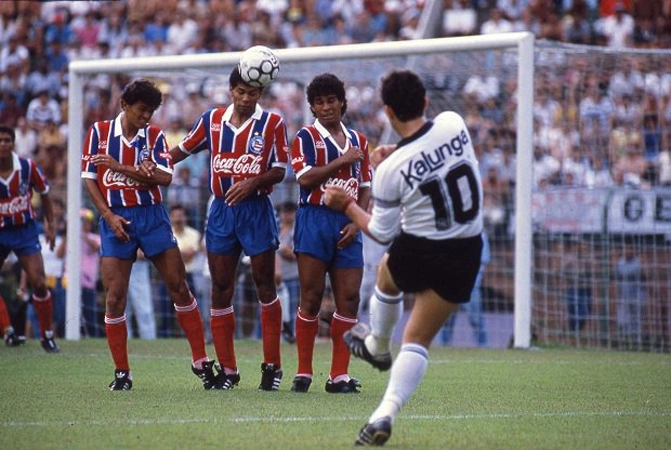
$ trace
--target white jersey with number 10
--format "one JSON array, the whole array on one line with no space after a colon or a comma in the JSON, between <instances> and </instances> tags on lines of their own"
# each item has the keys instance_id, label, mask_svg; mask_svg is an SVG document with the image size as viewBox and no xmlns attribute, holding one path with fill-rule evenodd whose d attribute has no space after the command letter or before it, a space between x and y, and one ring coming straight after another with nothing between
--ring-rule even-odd
<instances>
[{"instance_id":1,"label":"white jersey with number 10","mask_svg":"<svg viewBox=\"0 0 671 450\"><path fill-rule=\"evenodd\" d=\"M434 240L471 237L479 234L483 229L482 208L483 193L479 167L469 133L461 116L454 112L441 112L433 121L429 121L414 135L400 141L397 150L377 167L373 184L374 210L368 230L381 242L390 242L401 230L409 234Z\"/></svg>"}]
</instances>

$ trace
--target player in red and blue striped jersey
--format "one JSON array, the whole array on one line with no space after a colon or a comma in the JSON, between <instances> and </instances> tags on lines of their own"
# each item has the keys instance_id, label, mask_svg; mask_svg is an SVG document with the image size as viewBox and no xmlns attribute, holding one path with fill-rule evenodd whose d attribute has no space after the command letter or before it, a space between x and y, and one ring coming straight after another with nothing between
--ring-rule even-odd
<instances>
[{"instance_id":1,"label":"player in red and blue striped jersey","mask_svg":"<svg viewBox=\"0 0 671 450\"><path fill-rule=\"evenodd\" d=\"M265 111L258 103L263 88L246 85L236 67L228 78L232 104L222 108L209 109L202 115L182 142L170 152L175 164L194 153L209 149L211 159L210 188L214 198L209 209L206 233L206 247L212 282L211 330L216 354L233 386L239 381L234 345L235 317L232 302L238 262L242 251L250 257L252 274L261 308L261 319L263 351L261 390L277 390L282 376L280 350L282 319L281 305L275 287L275 252L279 245L278 232L273 206L268 196L274 185L284 180L288 156L286 126L281 116L273 112Z\"/></svg>"},{"instance_id":2,"label":"player in red and blue striped jersey","mask_svg":"<svg viewBox=\"0 0 671 450\"><path fill-rule=\"evenodd\" d=\"M56 353L61 350L55 342L52 327L52 303L51 294L45 283L45 274L39 239L40 232L31 200L34 190L40 195L44 220L44 233L48 244L53 251L55 243L55 229L52 202L49 192L49 186L40 169L33 160L20 157L14 152L15 144L15 131L11 127L0 125L0 267L10 252L14 252L27 276L27 280L33 291L32 298L34 307L37 313L41 336L41 346L49 353Z\"/></svg>"},{"instance_id":3,"label":"player in red and blue striped jersey","mask_svg":"<svg viewBox=\"0 0 671 450\"><path fill-rule=\"evenodd\" d=\"M307 89L307 98L316 120L313 124L303 127L297 134L292 146L292 166L300 186L300 201L295 223L294 248L297 258L301 291L299 310L296 317L296 341L298 353L298 370L291 389L298 392L307 392L312 380L312 356L318 328L318 316L325 290L325 279L328 272L336 307L331 324L332 356L330 374L326 384L326 391L332 393L358 392L359 383L348 375L350 355L342 339L344 333L356 324L359 302L359 293L363 272L362 236L358 228L342 213L324 206L324 192L328 186L338 186L346 191L350 199L366 210L370 197L371 170L369 164L367 139L360 133L345 126L341 120L347 109L344 83L333 74L322 74L313 79Z\"/></svg>"},{"instance_id":4,"label":"player in red and blue striped jersey","mask_svg":"<svg viewBox=\"0 0 671 450\"><path fill-rule=\"evenodd\" d=\"M221 388L223 382L213 373L214 362L209 360L206 353L203 327L196 300L188 288L183 260L175 239L166 209L162 202L160 187L169 185L172 179L172 163L163 131L147 123L162 101L161 92L151 81L140 79L128 84L121 95L121 114L114 119L94 123L89 129L84 147L81 165L85 187L101 216L100 226L101 242L101 268L106 294L105 324L108 343L115 366L115 378L110 385L111 390L131 390L132 380L127 350L127 331L125 311L131 269L139 247L156 267L164 281L174 303L178 319L191 348L192 370L202 381L205 389Z\"/></svg>"}]
</instances>

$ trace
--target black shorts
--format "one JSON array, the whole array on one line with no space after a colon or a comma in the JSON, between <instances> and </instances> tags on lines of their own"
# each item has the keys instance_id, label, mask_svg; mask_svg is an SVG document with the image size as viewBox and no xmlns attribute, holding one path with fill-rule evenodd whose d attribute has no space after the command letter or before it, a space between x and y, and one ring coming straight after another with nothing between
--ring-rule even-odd
<instances>
[{"instance_id":1,"label":"black shorts","mask_svg":"<svg viewBox=\"0 0 671 450\"><path fill-rule=\"evenodd\" d=\"M444 299L454 303L468 303L481 264L482 240L480 235L473 237L458 239L449 239L437 241L402 233L393 242L389 250L388 268L396 285L403 291L407 293L415 293L430 289L434 290Z\"/></svg>"}]
</instances>

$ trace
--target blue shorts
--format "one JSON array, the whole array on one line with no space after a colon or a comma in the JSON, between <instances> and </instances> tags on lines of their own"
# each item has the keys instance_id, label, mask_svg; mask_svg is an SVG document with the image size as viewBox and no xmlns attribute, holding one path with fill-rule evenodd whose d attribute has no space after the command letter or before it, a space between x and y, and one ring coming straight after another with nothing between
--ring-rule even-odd
<instances>
[{"instance_id":1,"label":"blue shorts","mask_svg":"<svg viewBox=\"0 0 671 450\"><path fill-rule=\"evenodd\" d=\"M304 205L298 209L295 222L294 247L295 253L305 253L324 262L330 267L341 268L363 268L363 247L361 231L359 232L355 240L340 251L336 245L343 236L339 233L347 224L351 223L350 219L344 214L323 206Z\"/></svg>"},{"instance_id":2,"label":"blue shorts","mask_svg":"<svg viewBox=\"0 0 671 450\"><path fill-rule=\"evenodd\" d=\"M210 207L206 230L206 247L207 251L218 255L231 256L239 255L242 249L249 256L254 256L270 250L277 250L279 243L277 222L272 204L266 195L250 197L235 206L228 206L223 198L215 198Z\"/></svg>"},{"instance_id":3,"label":"blue shorts","mask_svg":"<svg viewBox=\"0 0 671 450\"><path fill-rule=\"evenodd\" d=\"M17 257L27 256L40 251L41 247L39 240L39 235L40 231L36 222L32 220L25 224L4 228L0 228L0 264L5 260L9 253L13 251Z\"/></svg>"},{"instance_id":4,"label":"blue shorts","mask_svg":"<svg viewBox=\"0 0 671 450\"><path fill-rule=\"evenodd\" d=\"M138 248L142 249L147 258L151 258L177 246L177 241L173 234L172 228L167 211L163 204L146 206L122 207L111 208L113 213L123 217L131 223L124 228L130 238L130 242L124 242L117 238L104 219L100 219L101 248L100 253L102 257L112 257L135 261Z\"/></svg>"}]
</instances>

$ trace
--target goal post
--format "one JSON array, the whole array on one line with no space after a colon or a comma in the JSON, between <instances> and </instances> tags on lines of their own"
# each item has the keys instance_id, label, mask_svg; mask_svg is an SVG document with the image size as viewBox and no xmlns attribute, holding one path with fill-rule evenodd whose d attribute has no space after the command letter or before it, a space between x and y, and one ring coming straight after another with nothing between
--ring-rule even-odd
<instances>
[{"instance_id":1,"label":"goal post","mask_svg":"<svg viewBox=\"0 0 671 450\"><path fill-rule=\"evenodd\" d=\"M306 64L312 64L310 77L329 69L334 64L344 61L352 61L371 65L357 69L362 73L348 72L349 76L375 76L392 68L417 69L416 65L423 55L449 55L456 52L506 51L514 55L517 73L516 140L516 156L517 187L515 196L514 281L514 347L529 348L531 341L531 276L532 242L531 201L533 123L532 116L534 84L534 35L528 32L344 45L275 50L282 64L277 83L284 78L301 78L307 75ZM184 75L193 72L198 73L234 67L242 52L225 53L82 61L74 61L69 64L68 160L66 216L69 236L79 236L81 232L79 213L82 203L82 182L80 178L80 162L84 135L84 90L87 77L99 74L126 74L150 76L170 73ZM68 239L66 261L69 275L66 305L66 339L75 340L80 338L81 289L80 276L80 239ZM378 76L361 82L377 92L379 80ZM461 71L463 78L474 68L463 64ZM402 58L391 62L374 64L384 58ZM380 136L368 136L372 142ZM437 67L436 71L443 71L444 67ZM459 109L438 106L444 109Z\"/></svg>"}]
</instances>

